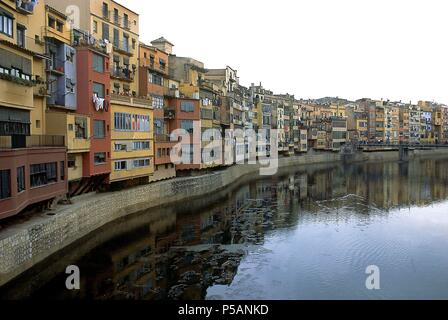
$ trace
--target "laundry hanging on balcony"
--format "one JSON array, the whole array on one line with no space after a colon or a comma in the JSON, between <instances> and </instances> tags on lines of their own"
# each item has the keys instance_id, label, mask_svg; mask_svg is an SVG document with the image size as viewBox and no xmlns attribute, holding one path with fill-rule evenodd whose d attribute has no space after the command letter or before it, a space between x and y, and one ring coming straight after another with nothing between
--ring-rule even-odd
<instances>
[{"instance_id":1,"label":"laundry hanging on balcony","mask_svg":"<svg viewBox=\"0 0 448 320\"><path fill-rule=\"evenodd\" d=\"M35 7L38 5L39 1L37 0L16 0L16 5L20 8L21 8L30 12L33 12Z\"/></svg>"},{"instance_id":2,"label":"laundry hanging on balcony","mask_svg":"<svg viewBox=\"0 0 448 320\"><path fill-rule=\"evenodd\" d=\"M97 94L94 94L93 97L93 102L95 106L96 111L102 110L106 110L107 106L106 105L105 99L101 98L98 97Z\"/></svg>"}]
</instances>

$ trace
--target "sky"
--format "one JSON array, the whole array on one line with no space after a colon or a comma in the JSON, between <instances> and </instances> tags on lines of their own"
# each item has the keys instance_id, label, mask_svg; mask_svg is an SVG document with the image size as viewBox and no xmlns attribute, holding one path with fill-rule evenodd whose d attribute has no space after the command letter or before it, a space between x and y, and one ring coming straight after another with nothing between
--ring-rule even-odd
<instances>
[{"instance_id":1,"label":"sky","mask_svg":"<svg viewBox=\"0 0 448 320\"><path fill-rule=\"evenodd\" d=\"M206 68L223 68L229 66L238 70L241 85L260 84L276 93L289 93L304 99L331 96L352 99L365 98L399 100L406 102L424 100L448 103L447 77L448 73L448 43L446 15L448 11L448 2L443 0L234 0L172 0L165 2L134 0L116 0L140 15L140 40L146 43L163 36L175 45L173 54L195 58L204 63Z\"/></svg>"}]
</instances>

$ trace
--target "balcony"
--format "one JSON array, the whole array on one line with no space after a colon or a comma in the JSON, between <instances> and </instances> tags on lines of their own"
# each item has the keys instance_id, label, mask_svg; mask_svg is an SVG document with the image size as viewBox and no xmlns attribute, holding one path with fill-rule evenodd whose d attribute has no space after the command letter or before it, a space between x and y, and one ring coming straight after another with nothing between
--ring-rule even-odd
<instances>
[{"instance_id":1,"label":"balcony","mask_svg":"<svg viewBox=\"0 0 448 320\"><path fill-rule=\"evenodd\" d=\"M129 40L124 40L118 41L114 40L113 43L113 47L116 52L124 54L131 56L133 55L133 50L129 43Z\"/></svg>"},{"instance_id":2,"label":"balcony","mask_svg":"<svg viewBox=\"0 0 448 320\"><path fill-rule=\"evenodd\" d=\"M34 9L36 5L36 3L35 2L20 0L15 0L16 4L16 10L25 15L29 15L34 13Z\"/></svg>"},{"instance_id":3,"label":"balcony","mask_svg":"<svg viewBox=\"0 0 448 320\"><path fill-rule=\"evenodd\" d=\"M73 46L76 47L85 47L90 48L101 53L107 53L107 51L106 44L101 41L97 40L96 38L89 34L88 34L77 30L73 32Z\"/></svg>"},{"instance_id":4,"label":"balcony","mask_svg":"<svg viewBox=\"0 0 448 320\"><path fill-rule=\"evenodd\" d=\"M9 197L1 200L0 211L0 219L15 215L19 213L29 205L49 200L63 195L67 192L66 155L66 149L64 146L64 137L36 136L20 138L27 143L26 147L14 148L14 143L17 143L16 138L6 137L0 137L0 163L2 163L2 170L9 170ZM17 182L19 178L17 175L17 164L20 163L25 167L25 173L29 178L23 179L20 190L18 190ZM34 164L38 166L31 175L30 169Z\"/></svg>"},{"instance_id":5,"label":"balcony","mask_svg":"<svg viewBox=\"0 0 448 320\"><path fill-rule=\"evenodd\" d=\"M176 116L176 112L174 108L168 108L164 109L164 118L170 120L174 120Z\"/></svg>"},{"instance_id":6,"label":"balcony","mask_svg":"<svg viewBox=\"0 0 448 320\"><path fill-rule=\"evenodd\" d=\"M213 118L213 110L201 108L201 119L206 120L213 120L214 116Z\"/></svg>"},{"instance_id":7,"label":"balcony","mask_svg":"<svg viewBox=\"0 0 448 320\"><path fill-rule=\"evenodd\" d=\"M155 134L154 137L154 141L157 143L163 143L178 142L176 141L171 141L170 139L170 135L166 134Z\"/></svg>"},{"instance_id":8,"label":"balcony","mask_svg":"<svg viewBox=\"0 0 448 320\"><path fill-rule=\"evenodd\" d=\"M23 75L17 75L2 73L0 73L0 80L3 80L11 82L17 85L29 87L33 87L34 86L38 83L41 81L37 80L33 80L31 76L29 75L21 74Z\"/></svg>"},{"instance_id":9,"label":"balcony","mask_svg":"<svg viewBox=\"0 0 448 320\"><path fill-rule=\"evenodd\" d=\"M64 136L40 135L25 136L23 135L17 135L13 136L0 136L0 149L4 150L7 149L23 149L30 148L53 147L65 147L65 140Z\"/></svg>"},{"instance_id":10,"label":"balcony","mask_svg":"<svg viewBox=\"0 0 448 320\"><path fill-rule=\"evenodd\" d=\"M54 58L55 59L47 60L46 67L46 72L47 72L60 76L64 76L65 74L65 65L64 61Z\"/></svg>"},{"instance_id":11,"label":"balcony","mask_svg":"<svg viewBox=\"0 0 448 320\"><path fill-rule=\"evenodd\" d=\"M111 78L129 82L133 82L134 80L134 72L129 69L122 67L113 67L111 70Z\"/></svg>"},{"instance_id":12,"label":"balcony","mask_svg":"<svg viewBox=\"0 0 448 320\"><path fill-rule=\"evenodd\" d=\"M230 122L231 116L229 112L225 112L221 118L221 124L224 125L230 125L231 121Z\"/></svg>"},{"instance_id":13,"label":"balcony","mask_svg":"<svg viewBox=\"0 0 448 320\"><path fill-rule=\"evenodd\" d=\"M178 88L169 88L165 87L164 90L164 94L166 97L173 98L179 98L180 96L180 92Z\"/></svg>"},{"instance_id":14,"label":"balcony","mask_svg":"<svg viewBox=\"0 0 448 320\"><path fill-rule=\"evenodd\" d=\"M108 16L110 21L114 24L118 26L121 26L123 21L123 17L117 14L113 11L109 11ZM110 18L110 17L112 17L111 21Z\"/></svg>"},{"instance_id":15,"label":"balcony","mask_svg":"<svg viewBox=\"0 0 448 320\"><path fill-rule=\"evenodd\" d=\"M164 64L156 63L154 59L144 58L142 58L144 65L145 66L149 68L150 70L161 73L165 75L168 74L168 67Z\"/></svg>"},{"instance_id":16,"label":"balcony","mask_svg":"<svg viewBox=\"0 0 448 320\"><path fill-rule=\"evenodd\" d=\"M152 99L150 98L143 98L133 97L132 100L133 104L136 105L145 107L150 108L152 108Z\"/></svg>"},{"instance_id":17,"label":"balcony","mask_svg":"<svg viewBox=\"0 0 448 320\"><path fill-rule=\"evenodd\" d=\"M40 85L39 86L35 86L33 91L33 95L37 97L47 97L47 98L51 97L51 93L50 92L46 87L47 86Z\"/></svg>"},{"instance_id":18,"label":"balcony","mask_svg":"<svg viewBox=\"0 0 448 320\"><path fill-rule=\"evenodd\" d=\"M120 104L124 104L129 106L133 106L151 109L153 108L152 104L152 100L151 98L147 98L135 97L127 95L111 94L111 98L110 101L111 103Z\"/></svg>"}]
</instances>

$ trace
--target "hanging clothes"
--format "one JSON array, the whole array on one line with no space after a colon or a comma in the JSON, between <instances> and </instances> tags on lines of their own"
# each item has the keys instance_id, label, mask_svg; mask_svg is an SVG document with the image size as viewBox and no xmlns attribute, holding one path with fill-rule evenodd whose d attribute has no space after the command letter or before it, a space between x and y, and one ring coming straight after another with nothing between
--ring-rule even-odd
<instances>
[{"instance_id":1,"label":"hanging clothes","mask_svg":"<svg viewBox=\"0 0 448 320\"><path fill-rule=\"evenodd\" d=\"M95 106L96 111L103 110L105 109L105 99L101 98L98 97L97 94L94 94L93 98L93 102Z\"/></svg>"}]
</instances>

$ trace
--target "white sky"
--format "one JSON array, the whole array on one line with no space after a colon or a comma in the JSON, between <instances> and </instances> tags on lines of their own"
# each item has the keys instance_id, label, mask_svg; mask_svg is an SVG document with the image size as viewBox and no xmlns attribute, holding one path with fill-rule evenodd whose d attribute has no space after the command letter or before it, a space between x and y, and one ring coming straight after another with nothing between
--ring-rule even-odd
<instances>
[{"instance_id":1,"label":"white sky","mask_svg":"<svg viewBox=\"0 0 448 320\"><path fill-rule=\"evenodd\" d=\"M447 75L448 71L448 28L447 24L448 2L443 0L225 0L173 0L165 1L117 0L121 3L140 14L140 40L147 43L163 35L175 45L173 52L179 56L189 56L205 63L206 68L221 68L227 65L237 69L242 84L247 86L261 81L264 87L278 93L293 93L298 98L318 98L326 96L336 96L354 99L365 97L409 101L427 100L448 103Z\"/></svg>"}]
</instances>

